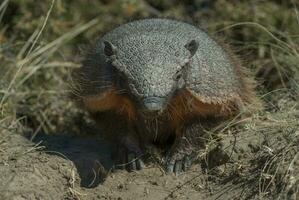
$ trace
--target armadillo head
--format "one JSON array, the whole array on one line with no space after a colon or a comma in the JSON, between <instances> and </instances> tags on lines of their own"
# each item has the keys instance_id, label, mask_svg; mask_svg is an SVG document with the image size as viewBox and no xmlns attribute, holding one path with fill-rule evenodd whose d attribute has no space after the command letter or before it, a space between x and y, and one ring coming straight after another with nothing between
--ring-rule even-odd
<instances>
[{"instance_id":1,"label":"armadillo head","mask_svg":"<svg viewBox=\"0 0 299 200\"><path fill-rule=\"evenodd\" d=\"M137 45L135 40L129 40L124 42L125 45L120 45L116 46L108 41L103 41L104 53L110 62L110 65L118 75L115 81L118 88L128 95L138 106L142 112L148 116L156 116L161 114L166 108L171 98L185 87L185 81L188 70L189 63L191 58L195 53L198 47L198 44L194 39L182 45L182 47L178 49L172 42L149 42Z\"/></svg>"}]
</instances>

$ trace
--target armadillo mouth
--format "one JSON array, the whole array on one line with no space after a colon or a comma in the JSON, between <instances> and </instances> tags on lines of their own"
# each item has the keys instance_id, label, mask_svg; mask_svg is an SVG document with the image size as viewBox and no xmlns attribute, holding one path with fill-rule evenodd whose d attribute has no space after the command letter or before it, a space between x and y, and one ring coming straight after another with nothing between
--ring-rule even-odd
<instances>
[{"instance_id":1,"label":"armadillo mouth","mask_svg":"<svg viewBox=\"0 0 299 200\"><path fill-rule=\"evenodd\" d=\"M150 116L160 115L163 112L165 103L165 98L159 97L147 97L143 99L143 113Z\"/></svg>"}]
</instances>

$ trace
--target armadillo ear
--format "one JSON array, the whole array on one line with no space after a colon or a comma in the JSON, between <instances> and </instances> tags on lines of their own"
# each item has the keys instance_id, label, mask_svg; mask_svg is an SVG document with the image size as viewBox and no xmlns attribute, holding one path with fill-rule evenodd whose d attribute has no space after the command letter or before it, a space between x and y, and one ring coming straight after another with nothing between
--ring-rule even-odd
<instances>
[{"instance_id":1,"label":"armadillo ear","mask_svg":"<svg viewBox=\"0 0 299 200\"><path fill-rule=\"evenodd\" d=\"M104 41L103 44L104 42L104 53L105 55L110 57L111 56L116 55L117 51L117 49L112 43L108 41Z\"/></svg>"},{"instance_id":2,"label":"armadillo ear","mask_svg":"<svg viewBox=\"0 0 299 200\"><path fill-rule=\"evenodd\" d=\"M199 45L197 41L195 40L191 40L191 41L187 43L184 47L188 50L190 51L191 55L191 57L195 55L193 54L195 54L197 50Z\"/></svg>"}]
</instances>

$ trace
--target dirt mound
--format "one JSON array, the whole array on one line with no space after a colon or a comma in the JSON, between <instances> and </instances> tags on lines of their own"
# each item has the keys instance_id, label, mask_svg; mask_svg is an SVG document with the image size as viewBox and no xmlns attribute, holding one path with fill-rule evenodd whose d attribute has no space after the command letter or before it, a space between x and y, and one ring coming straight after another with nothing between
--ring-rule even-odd
<instances>
[{"instance_id":1,"label":"dirt mound","mask_svg":"<svg viewBox=\"0 0 299 200\"><path fill-rule=\"evenodd\" d=\"M37 151L40 147L31 143L21 136L16 134L6 134L2 140L1 144L0 178L0 199L63 199L68 196L71 178L72 163L58 156L53 156Z\"/></svg>"},{"instance_id":2,"label":"dirt mound","mask_svg":"<svg viewBox=\"0 0 299 200\"><path fill-rule=\"evenodd\" d=\"M99 135L86 135L80 136L61 134L54 135L38 134L32 142L23 135L3 131L3 136L0 142L0 181L1 199L148 199L275 199L297 199L299 174L297 167L299 160L298 154L299 142L297 112L293 109L284 112L284 116L280 113L272 113L261 116L255 116L245 120L246 122L236 127L225 127L217 131L217 138L210 141L207 148L199 154L199 164L193 166L191 170L178 176L167 175L158 164L150 163L144 170L131 172L123 170L112 170L113 166L112 153L115 149L104 142Z\"/></svg>"}]
</instances>

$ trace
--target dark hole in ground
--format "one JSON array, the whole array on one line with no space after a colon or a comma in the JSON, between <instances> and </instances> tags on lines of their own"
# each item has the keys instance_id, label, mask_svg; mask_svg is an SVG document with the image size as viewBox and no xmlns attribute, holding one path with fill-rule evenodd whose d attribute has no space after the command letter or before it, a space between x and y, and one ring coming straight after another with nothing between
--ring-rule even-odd
<instances>
[{"instance_id":1,"label":"dark hole in ground","mask_svg":"<svg viewBox=\"0 0 299 200\"><path fill-rule=\"evenodd\" d=\"M86 188L93 188L97 186L104 181L107 173L113 166L113 162L111 158L111 153L115 151L115 150L112 146L108 144L101 138L97 135L86 135L80 136L61 134L49 134L39 133L33 140L34 143L39 144L45 147L41 150L49 154L61 156L63 158L72 161L77 170L81 180L80 185ZM31 137L28 135L25 137L30 140Z\"/></svg>"}]
</instances>

